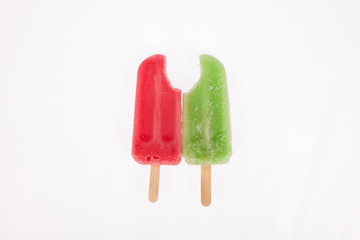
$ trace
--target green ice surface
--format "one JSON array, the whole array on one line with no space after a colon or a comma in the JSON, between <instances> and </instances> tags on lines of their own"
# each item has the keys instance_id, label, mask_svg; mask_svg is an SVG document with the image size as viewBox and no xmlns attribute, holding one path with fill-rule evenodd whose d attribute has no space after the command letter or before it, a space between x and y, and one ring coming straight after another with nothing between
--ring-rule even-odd
<instances>
[{"instance_id":1,"label":"green ice surface","mask_svg":"<svg viewBox=\"0 0 360 240\"><path fill-rule=\"evenodd\" d=\"M228 94L225 69L222 63L215 58L209 55L200 55L200 64L202 72L199 80L191 90L183 95L183 156L188 164L206 165L211 164L222 164L228 162L232 153L230 119Z\"/></svg>"}]
</instances>

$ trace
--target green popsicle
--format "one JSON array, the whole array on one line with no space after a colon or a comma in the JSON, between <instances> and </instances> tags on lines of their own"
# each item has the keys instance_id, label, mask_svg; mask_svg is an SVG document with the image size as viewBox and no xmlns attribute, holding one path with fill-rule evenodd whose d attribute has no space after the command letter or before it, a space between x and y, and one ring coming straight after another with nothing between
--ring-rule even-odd
<instances>
[{"instance_id":1,"label":"green popsicle","mask_svg":"<svg viewBox=\"0 0 360 240\"><path fill-rule=\"evenodd\" d=\"M202 71L200 79L192 89L183 95L183 156L188 164L204 165L219 164L227 163L232 153L231 140L230 117L226 78L226 74L223 64L215 58L209 55L200 55L200 64Z\"/></svg>"},{"instance_id":2,"label":"green popsicle","mask_svg":"<svg viewBox=\"0 0 360 240\"><path fill-rule=\"evenodd\" d=\"M215 58L209 55L200 55L200 64L202 71L200 79L191 90L183 95L183 156L188 164L201 165L201 203L205 206L209 206L211 202L211 164L222 164L228 162L232 153L229 105L225 70L223 64Z\"/></svg>"}]
</instances>

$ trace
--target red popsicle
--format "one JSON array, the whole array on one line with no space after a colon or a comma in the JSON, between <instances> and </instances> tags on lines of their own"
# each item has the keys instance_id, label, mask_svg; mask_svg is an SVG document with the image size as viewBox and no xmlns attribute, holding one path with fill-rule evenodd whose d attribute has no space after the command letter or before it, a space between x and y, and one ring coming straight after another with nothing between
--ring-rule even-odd
<instances>
[{"instance_id":1,"label":"red popsicle","mask_svg":"<svg viewBox=\"0 0 360 240\"><path fill-rule=\"evenodd\" d=\"M141 164L148 164L152 165L151 169L149 197L150 201L157 201L158 187L151 184L158 185L158 183L159 165L165 164L168 165L175 165L179 163L181 159L181 90L172 87L166 75L165 68L165 56L161 55L153 55L142 62L138 69L135 108L135 113L133 133L132 155L137 162Z\"/></svg>"}]
</instances>

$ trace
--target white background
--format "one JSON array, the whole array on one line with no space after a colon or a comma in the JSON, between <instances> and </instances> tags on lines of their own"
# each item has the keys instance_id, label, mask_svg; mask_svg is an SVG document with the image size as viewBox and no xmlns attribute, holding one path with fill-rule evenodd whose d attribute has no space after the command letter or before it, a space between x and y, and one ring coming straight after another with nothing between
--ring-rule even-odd
<instances>
[{"instance_id":1,"label":"white background","mask_svg":"<svg viewBox=\"0 0 360 240\"><path fill-rule=\"evenodd\" d=\"M307 239L360 239L360 233L360 37L360 1L307 0L297 1L276 0L218 1L9 1L0 0L0 240L101 239ZM147 200L149 167L136 164L130 154L137 67L143 59L157 52L167 55L168 75L174 87L187 91L196 83L200 73L198 55L208 53L222 60L227 70L232 119L233 155L229 164L212 167L213 203L206 209L200 203L200 169L196 166L188 166L183 160L179 166L166 166L161 168L160 194L158 203L152 204Z\"/></svg>"}]
</instances>

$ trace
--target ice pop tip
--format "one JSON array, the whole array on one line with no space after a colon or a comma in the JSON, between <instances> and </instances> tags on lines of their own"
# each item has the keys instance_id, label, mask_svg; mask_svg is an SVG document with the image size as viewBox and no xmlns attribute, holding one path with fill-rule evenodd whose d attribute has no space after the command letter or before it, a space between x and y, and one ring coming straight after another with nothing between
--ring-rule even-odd
<instances>
[{"instance_id":1,"label":"ice pop tip","mask_svg":"<svg viewBox=\"0 0 360 240\"><path fill-rule=\"evenodd\" d=\"M166 65L166 56L165 56L161 54L155 54L153 55L148 57L144 60L141 63L138 69L138 73L142 71L144 69L142 68L147 68L152 65L155 64L159 67L163 69L165 69Z\"/></svg>"},{"instance_id":2,"label":"ice pop tip","mask_svg":"<svg viewBox=\"0 0 360 240\"><path fill-rule=\"evenodd\" d=\"M208 54L203 54L199 56L200 62L201 73L200 80L203 79L208 79L207 75L220 74L224 76L226 75L225 70L223 63L216 58Z\"/></svg>"},{"instance_id":3,"label":"ice pop tip","mask_svg":"<svg viewBox=\"0 0 360 240\"><path fill-rule=\"evenodd\" d=\"M224 67L221 61L220 61L216 58L213 56L209 54L203 54L199 56L200 62L200 64L207 63L218 64L222 66L223 67Z\"/></svg>"},{"instance_id":4,"label":"ice pop tip","mask_svg":"<svg viewBox=\"0 0 360 240\"><path fill-rule=\"evenodd\" d=\"M138 69L138 77L144 73L142 72L146 72L149 74L154 74L154 71L159 72L165 76L162 80L163 84L168 88L178 93L181 93L181 90L172 86L167 75L166 70L166 56L161 54L155 54L151 56L150 56L141 62L141 63Z\"/></svg>"}]
</instances>

